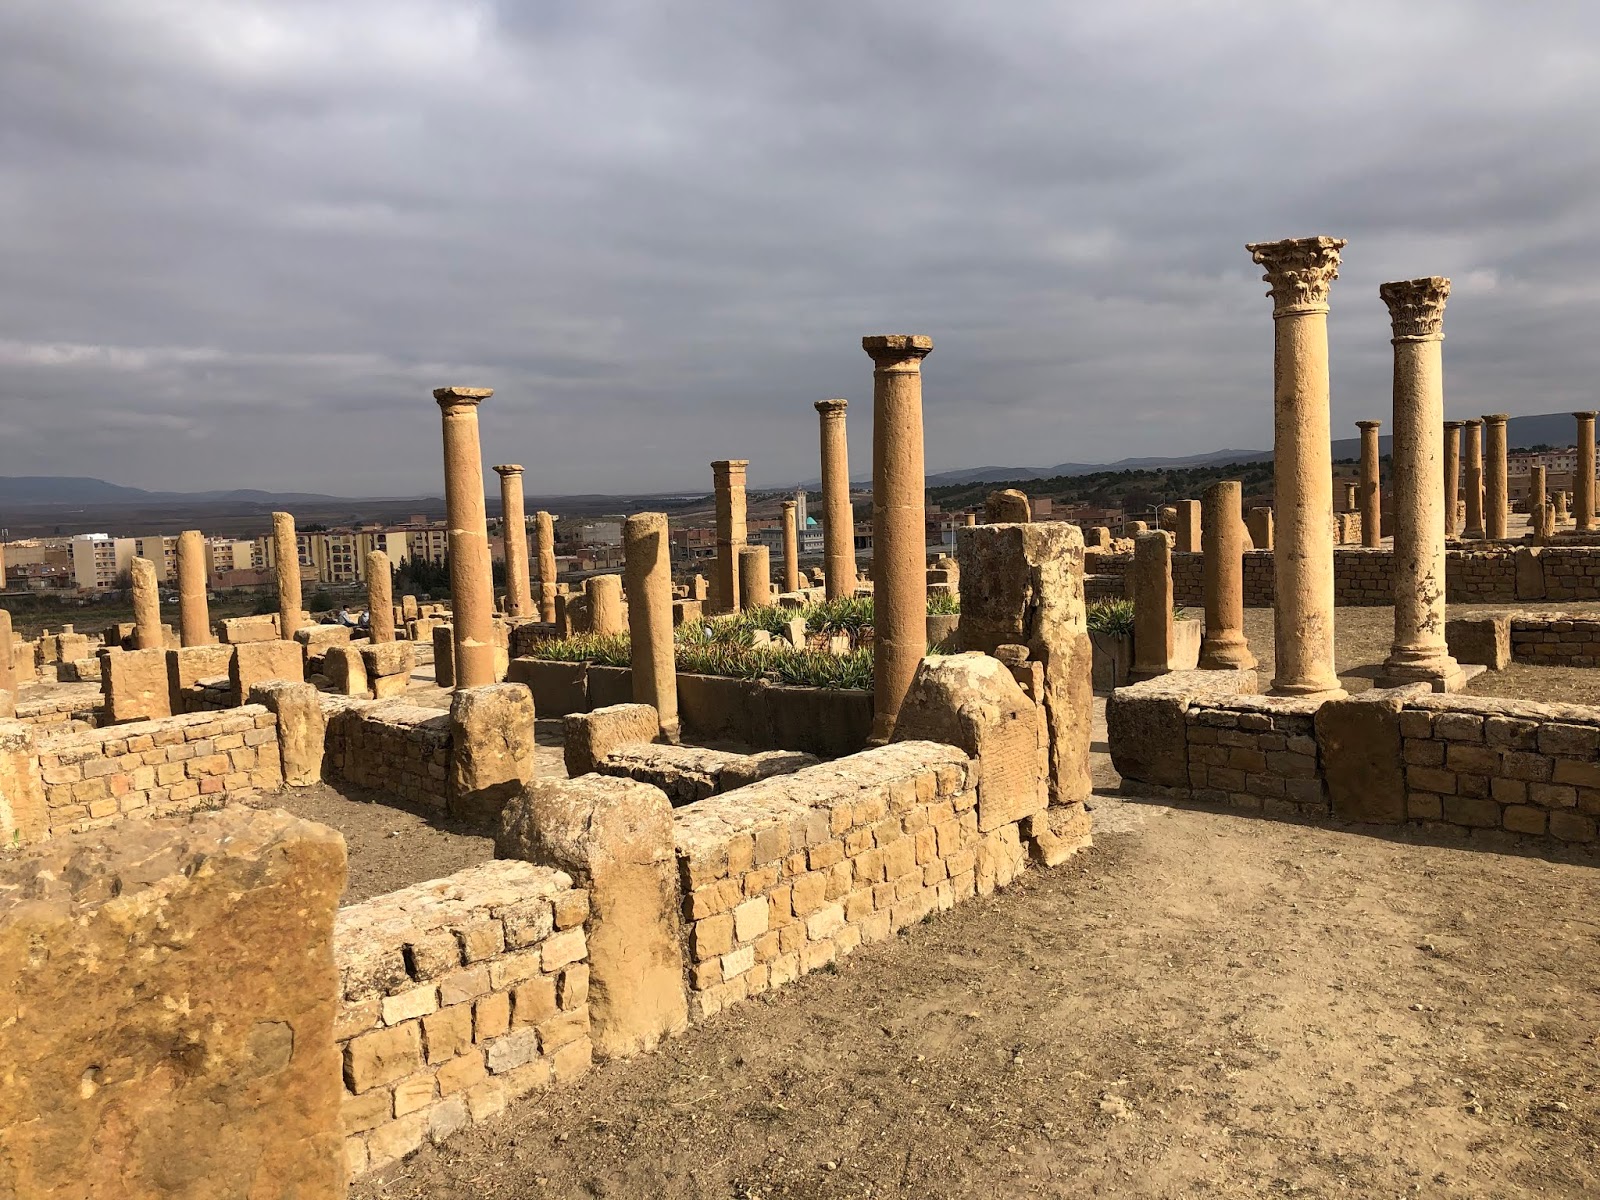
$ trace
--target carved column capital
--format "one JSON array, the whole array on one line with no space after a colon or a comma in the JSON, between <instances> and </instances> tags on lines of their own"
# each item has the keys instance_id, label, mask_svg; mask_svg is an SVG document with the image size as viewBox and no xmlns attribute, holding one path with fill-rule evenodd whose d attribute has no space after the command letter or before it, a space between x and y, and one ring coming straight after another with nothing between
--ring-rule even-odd
<instances>
[{"instance_id":1,"label":"carved column capital","mask_svg":"<svg viewBox=\"0 0 1600 1200\"><path fill-rule=\"evenodd\" d=\"M1338 276L1341 249L1348 243L1345 239L1316 236L1274 242L1246 244L1254 262L1265 267L1264 281L1270 283L1268 294L1274 301L1274 317L1327 312L1330 285Z\"/></svg>"},{"instance_id":2,"label":"carved column capital","mask_svg":"<svg viewBox=\"0 0 1600 1200\"><path fill-rule=\"evenodd\" d=\"M1445 305L1451 289L1450 279L1443 277L1433 276L1410 280L1386 282L1379 285L1379 294L1390 310L1394 343L1443 340L1442 322Z\"/></svg>"}]
</instances>

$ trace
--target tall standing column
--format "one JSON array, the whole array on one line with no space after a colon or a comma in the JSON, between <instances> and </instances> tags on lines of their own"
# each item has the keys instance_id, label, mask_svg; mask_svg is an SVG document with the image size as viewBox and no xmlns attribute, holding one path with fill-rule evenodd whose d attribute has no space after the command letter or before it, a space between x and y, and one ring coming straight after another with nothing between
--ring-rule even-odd
<instances>
[{"instance_id":1,"label":"tall standing column","mask_svg":"<svg viewBox=\"0 0 1600 1200\"><path fill-rule=\"evenodd\" d=\"M1366 548L1378 548L1382 540L1379 430L1382 422L1378 420L1365 420L1356 422L1360 432L1361 451L1360 456L1359 509L1362 519L1362 545Z\"/></svg>"},{"instance_id":2,"label":"tall standing column","mask_svg":"<svg viewBox=\"0 0 1600 1200\"><path fill-rule=\"evenodd\" d=\"M1274 640L1275 670L1272 693L1284 696L1343 696L1334 663L1333 525L1329 380L1326 319L1330 286L1337 275L1344 240L1321 236L1247 245L1254 261L1264 266L1274 305L1274 472L1277 525L1274 558L1276 596Z\"/></svg>"},{"instance_id":3,"label":"tall standing column","mask_svg":"<svg viewBox=\"0 0 1600 1200\"><path fill-rule=\"evenodd\" d=\"M1164 530L1136 533L1131 576L1134 611L1133 658L1129 676L1131 682L1143 681L1170 672L1174 652L1174 593L1171 556L1172 538Z\"/></svg>"},{"instance_id":4,"label":"tall standing column","mask_svg":"<svg viewBox=\"0 0 1600 1200\"><path fill-rule=\"evenodd\" d=\"M303 619L303 604L298 542L294 518L290 513L274 512L272 516L272 531L279 614L279 637L284 640L292 640Z\"/></svg>"},{"instance_id":5,"label":"tall standing column","mask_svg":"<svg viewBox=\"0 0 1600 1200\"><path fill-rule=\"evenodd\" d=\"M181 644L185 647L211 644L215 641L210 627L207 598L206 543L201 530L187 530L180 533L176 551L176 565L179 591Z\"/></svg>"},{"instance_id":6,"label":"tall standing column","mask_svg":"<svg viewBox=\"0 0 1600 1200\"><path fill-rule=\"evenodd\" d=\"M1484 479L1485 537L1491 540L1504 540L1507 534L1508 491L1507 472L1507 413L1483 415L1485 438L1485 475Z\"/></svg>"},{"instance_id":7,"label":"tall standing column","mask_svg":"<svg viewBox=\"0 0 1600 1200\"><path fill-rule=\"evenodd\" d=\"M1541 465L1532 465L1530 469L1527 509L1529 516L1529 530L1536 540L1543 544L1546 534L1546 514L1548 494L1546 468Z\"/></svg>"},{"instance_id":8,"label":"tall standing column","mask_svg":"<svg viewBox=\"0 0 1600 1200\"><path fill-rule=\"evenodd\" d=\"M539 621L549 624L556 622L557 568L554 546L553 519L550 513L542 510L535 514L536 538L539 579Z\"/></svg>"},{"instance_id":9,"label":"tall standing column","mask_svg":"<svg viewBox=\"0 0 1600 1200\"><path fill-rule=\"evenodd\" d=\"M1465 422L1466 438L1465 456L1466 460L1465 483L1466 522L1463 536L1481 539L1485 536L1484 521L1482 427L1482 419L1470 419Z\"/></svg>"},{"instance_id":10,"label":"tall standing column","mask_svg":"<svg viewBox=\"0 0 1600 1200\"><path fill-rule=\"evenodd\" d=\"M660 513L645 513L626 518L623 527L624 573L628 602L633 697L636 702L652 705L658 713L660 732L669 742L676 743L680 734L675 667L672 583L667 515Z\"/></svg>"},{"instance_id":11,"label":"tall standing column","mask_svg":"<svg viewBox=\"0 0 1600 1200\"><path fill-rule=\"evenodd\" d=\"M798 591L800 587L799 554L798 545L798 508L797 501L783 501L782 508L784 571L784 591L791 593Z\"/></svg>"},{"instance_id":12,"label":"tall standing column","mask_svg":"<svg viewBox=\"0 0 1600 1200\"><path fill-rule=\"evenodd\" d=\"M874 683L875 713L871 741L882 744L891 739L900 707L927 648L925 463L922 403L921 361L932 349L932 339L926 335L869 335L861 343L874 362L873 474Z\"/></svg>"},{"instance_id":13,"label":"tall standing column","mask_svg":"<svg viewBox=\"0 0 1600 1200\"><path fill-rule=\"evenodd\" d=\"M1464 422L1448 420L1443 422L1443 485L1444 507L1444 536L1451 539L1460 535L1457 513L1460 496L1460 476L1461 432Z\"/></svg>"},{"instance_id":14,"label":"tall standing column","mask_svg":"<svg viewBox=\"0 0 1600 1200\"><path fill-rule=\"evenodd\" d=\"M1458 690L1462 674L1446 643L1446 579L1444 462L1439 434L1444 404L1442 373L1442 317L1451 282L1441 276L1380 284L1379 293L1389 309L1393 326L1394 367L1393 386L1394 572L1395 626L1393 646L1384 666L1382 681L1385 686L1428 681L1437 692Z\"/></svg>"},{"instance_id":15,"label":"tall standing column","mask_svg":"<svg viewBox=\"0 0 1600 1200\"><path fill-rule=\"evenodd\" d=\"M1573 414L1576 419L1576 437L1577 459L1574 471L1573 500L1576 530L1580 532L1592 531L1595 527L1596 436L1596 411L1581 411Z\"/></svg>"},{"instance_id":16,"label":"tall standing column","mask_svg":"<svg viewBox=\"0 0 1600 1200\"><path fill-rule=\"evenodd\" d=\"M846 420L847 400L836 398L815 402L821 425L821 479L824 525L824 559L825 597L830 600L853 594L856 586L857 567L855 549L853 512L850 497Z\"/></svg>"},{"instance_id":17,"label":"tall standing column","mask_svg":"<svg viewBox=\"0 0 1600 1200\"><path fill-rule=\"evenodd\" d=\"M711 463L714 479L717 545L715 568L715 596L718 612L737 613L741 609L738 573L738 551L747 542L746 499L745 485L748 460L718 460Z\"/></svg>"},{"instance_id":18,"label":"tall standing column","mask_svg":"<svg viewBox=\"0 0 1600 1200\"><path fill-rule=\"evenodd\" d=\"M1205 626L1199 661L1201 670L1254 669L1256 663L1243 630L1243 551L1242 484L1238 481L1218 481L1203 492L1201 524Z\"/></svg>"},{"instance_id":19,"label":"tall standing column","mask_svg":"<svg viewBox=\"0 0 1600 1200\"><path fill-rule=\"evenodd\" d=\"M132 641L134 650L165 648L159 605L159 580L154 564L148 559L136 557L131 562L130 571L133 613L135 625Z\"/></svg>"},{"instance_id":20,"label":"tall standing column","mask_svg":"<svg viewBox=\"0 0 1600 1200\"><path fill-rule=\"evenodd\" d=\"M395 626L392 593L392 565L386 552L374 550L367 553L365 564L368 597L369 633L371 642L375 644L395 641Z\"/></svg>"},{"instance_id":21,"label":"tall standing column","mask_svg":"<svg viewBox=\"0 0 1600 1200\"><path fill-rule=\"evenodd\" d=\"M517 464L503 464L492 467L501 478L502 510L502 526L507 583L506 612L509 617L529 619L533 614L529 575L529 560L523 489L523 467Z\"/></svg>"},{"instance_id":22,"label":"tall standing column","mask_svg":"<svg viewBox=\"0 0 1600 1200\"><path fill-rule=\"evenodd\" d=\"M485 495L479 438L478 405L494 393L490 388L442 387L433 392L442 414L443 440L451 595L454 684L457 689L495 684L492 569L488 542Z\"/></svg>"}]
</instances>

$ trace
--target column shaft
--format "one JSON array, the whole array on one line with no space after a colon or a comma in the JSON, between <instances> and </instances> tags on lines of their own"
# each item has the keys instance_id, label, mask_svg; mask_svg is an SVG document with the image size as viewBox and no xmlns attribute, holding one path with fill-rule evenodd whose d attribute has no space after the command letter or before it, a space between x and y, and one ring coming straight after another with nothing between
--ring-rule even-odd
<instances>
[{"instance_id":1,"label":"column shaft","mask_svg":"<svg viewBox=\"0 0 1600 1200\"><path fill-rule=\"evenodd\" d=\"M624 569L628 604L628 624L630 635L633 696L636 702L653 705L658 714L662 736L675 744L680 732L677 698L674 647L673 607L668 520L664 513L644 513L627 518L623 528Z\"/></svg>"},{"instance_id":2,"label":"column shaft","mask_svg":"<svg viewBox=\"0 0 1600 1200\"><path fill-rule=\"evenodd\" d=\"M1203 552L1205 628L1199 661L1201 669L1252 669L1256 664L1243 630L1243 551L1242 484L1237 481L1218 481L1203 492L1202 538Z\"/></svg>"},{"instance_id":3,"label":"column shaft","mask_svg":"<svg viewBox=\"0 0 1600 1200\"><path fill-rule=\"evenodd\" d=\"M1460 462L1462 421L1444 421L1443 426L1443 456L1444 536L1448 538L1458 537L1460 531L1457 520L1457 512L1460 495Z\"/></svg>"},{"instance_id":4,"label":"column shaft","mask_svg":"<svg viewBox=\"0 0 1600 1200\"><path fill-rule=\"evenodd\" d=\"M1573 492L1573 505L1576 529L1581 532L1592 531L1595 527L1596 446L1595 437L1596 411L1575 412L1577 428L1576 433L1577 460L1574 471Z\"/></svg>"},{"instance_id":5,"label":"column shaft","mask_svg":"<svg viewBox=\"0 0 1600 1200\"><path fill-rule=\"evenodd\" d=\"M748 609L767 607L771 605L770 553L765 545L746 544L738 547L738 584L742 607Z\"/></svg>"},{"instance_id":6,"label":"column shaft","mask_svg":"<svg viewBox=\"0 0 1600 1200\"><path fill-rule=\"evenodd\" d=\"M523 470L520 465L504 464L493 467L501 480L502 510L502 532L507 584L506 595L506 613L511 618L531 619L534 613L530 587L528 545L523 492Z\"/></svg>"},{"instance_id":7,"label":"column shaft","mask_svg":"<svg viewBox=\"0 0 1600 1200\"><path fill-rule=\"evenodd\" d=\"M790 593L797 592L800 588L799 552L798 543L798 507L796 501L785 501L782 506L784 573L784 591Z\"/></svg>"},{"instance_id":8,"label":"column shaft","mask_svg":"<svg viewBox=\"0 0 1600 1200\"><path fill-rule=\"evenodd\" d=\"M1466 437L1465 457L1466 461L1465 478L1466 522L1463 536L1482 539L1485 533L1484 524L1482 422L1479 418L1465 421Z\"/></svg>"},{"instance_id":9,"label":"column shaft","mask_svg":"<svg viewBox=\"0 0 1600 1200\"><path fill-rule=\"evenodd\" d=\"M303 604L298 545L293 515L275 511L272 515L272 530L280 623L278 632L283 640L292 640L303 619Z\"/></svg>"},{"instance_id":10,"label":"column shaft","mask_svg":"<svg viewBox=\"0 0 1600 1200\"><path fill-rule=\"evenodd\" d=\"M1379 430L1381 421L1369 420L1356 422L1361 431L1360 480L1358 489L1359 507L1362 518L1362 546L1368 548L1380 547L1382 536Z\"/></svg>"},{"instance_id":11,"label":"column shaft","mask_svg":"<svg viewBox=\"0 0 1600 1200\"><path fill-rule=\"evenodd\" d=\"M850 496L846 420L847 400L831 399L817 402L815 406L820 416L821 434L821 477L823 516L825 597L830 600L853 594L857 580L853 511Z\"/></svg>"},{"instance_id":12,"label":"column shaft","mask_svg":"<svg viewBox=\"0 0 1600 1200\"><path fill-rule=\"evenodd\" d=\"M210 644L215 641L209 623L207 595L208 575L206 567L206 544L203 534L197 530L187 530L180 533L176 552L180 610L180 628L181 644L186 647Z\"/></svg>"},{"instance_id":13,"label":"column shaft","mask_svg":"<svg viewBox=\"0 0 1600 1200\"><path fill-rule=\"evenodd\" d=\"M492 569L488 538L477 406L494 392L490 389L447 387L433 392L442 412L443 441L452 606L454 685L458 689L495 684Z\"/></svg>"},{"instance_id":14,"label":"column shaft","mask_svg":"<svg viewBox=\"0 0 1600 1200\"><path fill-rule=\"evenodd\" d=\"M1171 565L1171 538L1166 532L1158 530L1136 534L1132 570L1132 582L1134 611L1133 660L1129 678L1135 681L1147 679L1169 672L1174 649L1174 598Z\"/></svg>"},{"instance_id":15,"label":"column shaft","mask_svg":"<svg viewBox=\"0 0 1600 1200\"><path fill-rule=\"evenodd\" d=\"M164 640L159 605L158 577L154 564L148 559L136 557L132 560L130 571L133 613L135 624L132 647L137 650L164 648Z\"/></svg>"},{"instance_id":16,"label":"column shaft","mask_svg":"<svg viewBox=\"0 0 1600 1200\"><path fill-rule=\"evenodd\" d=\"M1508 487L1507 478L1507 414L1488 414L1483 417L1485 438L1484 496L1485 516L1485 537L1491 540L1504 540L1507 534Z\"/></svg>"},{"instance_id":17,"label":"column shaft","mask_svg":"<svg viewBox=\"0 0 1600 1200\"><path fill-rule=\"evenodd\" d=\"M717 541L714 594L718 612L737 613L741 608L738 578L738 548L747 542L746 498L745 485L748 460L718 460L711 464L714 476Z\"/></svg>"},{"instance_id":18,"label":"column shaft","mask_svg":"<svg viewBox=\"0 0 1600 1200\"><path fill-rule=\"evenodd\" d=\"M535 517L539 580L539 621L548 624L556 622L557 567L554 546L553 519L550 513L540 510Z\"/></svg>"},{"instance_id":19,"label":"column shaft","mask_svg":"<svg viewBox=\"0 0 1600 1200\"><path fill-rule=\"evenodd\" d=\"M365 562L370 630L370 640L375 644L395 641L394 609L392 595L392 565L386 552L373 550L367 554Z\"/></svg>"}]
</instances>

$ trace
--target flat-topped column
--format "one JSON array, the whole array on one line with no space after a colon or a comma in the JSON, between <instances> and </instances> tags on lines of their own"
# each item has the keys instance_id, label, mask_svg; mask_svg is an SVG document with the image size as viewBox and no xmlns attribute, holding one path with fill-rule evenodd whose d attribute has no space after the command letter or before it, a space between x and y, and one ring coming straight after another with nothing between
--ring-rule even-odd
<instances>
[{"instance_id":1,"label":"flat-topped column","mask_svg":"<svg viewBox=\"0 0 1600 1200\"><path fill-rule=\"evenodd\" d=\"M534 613L530 586L528 545L523 492L523 466L516 464L494 465L493 470L500 476L502 501L502 532L507 584L506 597L506 615L513 618L530 619Z\"/></svg>"},{"instance_id":2,"label":"flat-topped column","mask_svg":"<svg viewBox=\"0 0 1600 1200\"><path fill-rule=\"evenodd\" d=\"M599 636L612 636L624 632L627 628L623 610L623 581L621 576L614 574L593 575L584 582L584 591L590 607L590 633Z\"/></svg>"},{"instance_id":3,"label":"flat-topped column","mask_svg":"<svg viewBox=\"0 0 1600 1200\"><path fill-rule=\"evenodd\" d=\"M747 542L746 496L746 477L748 460L719 460L712 463L716 520L717 549L714 582L715 611L723 613L738 613L741 607L738 573L738 551Z\"/></svg>"},{"instance_id":4,"label":"flat-topped column","mask_svg":"<svg viewBox=\"0 0 1600 1200\"><path fill-rule=\"evenodd\" d=\"M1575 528L1580 532L1592 531L1595 527L1595 492L1596 470L1596 411L1582 411L1573 413L1576 420L1576 462L1573 478L1573 509L1575 516Z\"/></svg>"},{"instance_id":5,"label":"flat-topped column","mask_svg":"<svg viewBox=\"0 0 1600 1200\"><path fill-rule=\"evenodd\" d=\"M539 620L547 625L556 621L557 569L554 546L553 519L550 513L542 510L535 514L535 524L539 579Z\"/></svg>"},{"instance_id":6,"label":"flat-topped column","mask_svg":"<svg viewBox=\"0 0 1600 1200\"><path fill-rule=\"evenodd\" d=\"M1170 672L1174 648L1174 596L1171 563L1171 536L1163 530L1137 533L1135 540L1131 577L1134 612L1133 661L1130 671L1130 681L1145 680Z\"/></svg>"},{"instance_id":7,"label":"flat-topped column","mask_svg":"<svg viewBox=\"0 0 1600 1200\"><path fill-rule=\"evenodd\" d=\"M1461 684L1461 670L1446 646L1446 579L1444 462L1440 434L1444 401L1442 374L1442 317L1451 282L1441 276L1380 284L1379 293L1391 313L1394 349L1392 458L1394 489L1394 641L1380 680L1386 686L1428 681L1436 691L1455 691Z\"/></svg>"},{"instance_id":8,"label":"flat-topped column","mask_svg":"<svg viewBox=\"0 0 1600 1200\"><path fill-rule=\"evenodd\" d=\"M176 566L179 592L181 645L186 647L212 644L215 640L209 622L207 595L206 542L200 530L184 530L179 535L176 552Z\"/></svg>"},{"instance_id":9,"label":"flat-topped column","mask_svg":"<svg viewBox=\"0 0 1600 1200\"><path fill-rule=\"evenodd\" d=\"M660 513L642 513L627 518L623 525L624 573L628 602L633 697L635 702L652 705L657 711L661 736L676 744L680 731L676 686L672 584L667 515Z\"/></svg>"},{"instance_id":10,"label":"flat-topped column","mask_svg":"<svg viewBox=\"0 0 1600 1200\"><path fill-rule=\"evenodd\" d=\"M493 394L493 388L443 387L433 393L442 413L451 596L454 685L458 690L496 683L493 632L493 592L479 432L478 405Z\"/></svg>"},{"instance_id":11,"label":"flat-topped column","mask_svg":"<svg viewBox=\"0 0 1600 1200\"><path fill-rule=\"evenodd\" d=\"M1333 523L1329 377L1326 321L1330 286L1337 275L1344 240L1321 236L1247 245L1254 261L1264 267L1274 305L1274 465L1276 530L1274 632L1275 672L1271 693L1279 696L1343 696L1334 665Z\"/></svg>"},{"instance_id":12,"label":"flat-topped column","mask_svg":"<svg viewBox=\"0 0 1600 1200\"><path fill-rule=\"evenodd\" d=\"M1480 539L1485 536L1484 519L1482 430L1483 424L1482 419L1470 419L1465 422L1465 493L1466 519L1463 536Z\"/></svg>"},{"instance_id":13,"label":"flat-topped column","mask_svg":"<svg viewBox=\"0 0 1600 1200\"><path fill-rule=\"evenodd\" d=\"M1202 501L1185 499L1176 502L1175 550L1184 553L1193 553L1200 552L1202 548L1204 519Z\"/></svg>"},{"instance_id":14,"label":"flat-topped column","mask_svg":"<svg viewBox=\"0 0 1600 1200\"><path fill-rule=\"evenodd\" d=\"M389 557L384 551L368 551L365 562L368 603L370 640L375 644L395 641L394 609L392 595L392 567Z\"/></svg>"},{"instance_id":15,"label":"flat-topped column","mask_svg":"<svg viewBox=\"0 0 1600 1200\"><path fill-rule=\"evenodd\" d=\"M1547 475L1546 468L1541 465L1532 465L1530 469L1529 487L1527 503L1530 532L1537 541L1544 542L1550 530L1546 528L1553 524L1547 520L1548 498Z\"/></svg>"},{"instance_id":16,"label":"flat-topped column","mask_svg":"<svg viewBox=\"0 0 1600 1200\"><path fill-rule=\"evenodd\" d=\"M304 615L297 534L293 515L275 511L272 515L272 530L279 615L279 637L284 640L294 640L294 634L302 623Z\"/></svg>"},{"instance_id":17,"label":"flat-topped column","mask_svg":"<svg viewBox=\"0 0 1600 1200\"><path fill-rule=\"evenodd\" d=\"M797 501L783 501L782 508L782 521L784 568L784 591L791 593L798 591L800 587L799 552L798 545L798 510Z\"/></svg>"},{"instance_id":18,"label":"flat-topped column","mask_svg":"<svg viewBox=\"0 0 1600 1200\"><path fill-rule=\"evenodd\" d=\"M1203 492L1202 540L1203 548L1204 635L1198 665L1202 670L1252 669L1257 665L1243 630L1243 551L1242 484L1238 481L1218 481Z\"/></svg>"},{"instance_id":19,"label":"flat-topped column","mask_svg":"<svg viewBox=\"0 0 1600 1200\"><path fill-rule=\"evenodd\" d=\"M767 608L771 603L770 554L766 545L746 544L738 547L738 562L739 592L743 609Z\"/></svg>"},{"instance_id":20,"label":"flat-topped column","mask_svg":"<svg viewBox=\"0 0 1600 1200\"><path fill-rule=\"evenodd\" d=\"M1257 550L1274 551L1274 520L1272 507L1267 506L1255 506L1247 513L1246 524L1253 548Z\"/></svg>"},{"instance_id":21,"label":"flat-topped column","mask_svg":"<svg viewBox=\"0 0 1600 1200\"><path fill-rule=\"evenodd\" d=\"M874 544L872 566L875 611L874 666L874 720L870 741L880 744L890 741L901 704L927 648L925 472L921 364L934 345L928 335L865 336L861 344L874 362L873 483Z\"/></svg>"},{"instance_id":22,"label":"flat-topped column","mask_svg":"<svg viewBox=\"0 0 1600 1200\"><path fill-rule=\"evenodd\" d=\"M845 399L835 398L816 402L821 428L821 479L824 527L824 567L825 597L830 600L853 594L857 581L853 510L850 499L846 413L849 404Z\"/></svg>"},{"instance_id":23,"label":"flat-topped column","mask_svg":"<svg viewBox=\"0 0 1600 1200\"><path fill-rule=\"evenodd\" d=\"M1485 441L1484 494L1484 520L1485 536L1491 540L1504 540L1507 534L1508 491L1507 472L1507 413L1483 415Z\"/></svg>"},{"instance_id":24,"label":"flat-topped column","mask_svg":"<svg viewBox=\"0 0 1600 1200\"><path fill-rule=\"evenodd\" d=\"M1443 463L1444 535L1448 538L1458 537L1460 533L1457 516L1460 497L1460 469L1462 421L1447 420L1443 422Z\"/></svg>"},{"instance_id":25,"label":"flat-topped column","mask_svg":"<svg viewBox=\"0 0 1600 1200\"><path fill-rule=\"evenodd\" d=\"M132 641L134 650L159 649L165 646L160 613L158 577L153 561L140 557L134 557L130 569L133 614L135 625Z\"/></svg>"},{"instance_id":26,"label":"flat-topped column","mask_svg":"<svg viewBox=\"0 0 1600 1200\"><path fill-rule=\"evenodd\" d=\"M1378 548L1382 539L1381 516L1380 457L1379 432L1381 420L1364 420L1356 422L1360 432L1360 479L1358 487L1359 508L1362 519L1362 545L1367 548Z\"/></svg>"}]
</instances>

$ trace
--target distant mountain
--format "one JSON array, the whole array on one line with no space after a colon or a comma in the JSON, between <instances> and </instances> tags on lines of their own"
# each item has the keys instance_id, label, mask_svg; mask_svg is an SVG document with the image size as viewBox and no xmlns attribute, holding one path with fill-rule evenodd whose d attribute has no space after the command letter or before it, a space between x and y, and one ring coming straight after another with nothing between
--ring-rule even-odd
<instances>
[{"instance_id":1,"label":"distant mountain","mask_svg":"<svg viewBox=\"0 0 1600 1200\"><path fill-rule=\"evenodd\" d=\"M349 503L352 498L312 493L281 493L250 489L238 489L195 492L161 492L113 484L96 478L38 476L34 477L0 477L0 506L74 506L119 504L142 505L211 503L266 504ZM394 497L389 499L403 500L411 497Z\"/></svg>"},{"instance_id":2,"label":"distant mountain","mask_svg":"<svg viewBox=\"0 0 1600 1200\"><path fill-rule=\"evenodd\" d=\"M1233 462L1251 462L1269 460L1273 452L1236 449L1223 449L1191 456L1128 458L1105 464L1066 463L1040 468L994 466L938 472L927 477L928 486L943 486L987 482L997 482L1082 475L1100 472L1190 467Z\"/></svg>"},{"instance_id":3,"label":"distant mountain","mask_svg":"<svg viewBox=\"0 0 1600 1200\"><path fill-rule=\"evenodd\" d=\"M1572 413L1553 413L1511 417L1507 423L1507 446L1512 449L1543 445L1565 447L1574 444L1576 427ZM1332 457L1335 461L1359 459L1361 441L1358 437L1337 439L1332 442ZM1390 454L1392 438L1380 430L1380 455ZM1450 413L1450 419L1474 419L1480 414ZM1391 423L1386 413L1383 425L1387 428Z\"/></svg>"}]
</instances>

